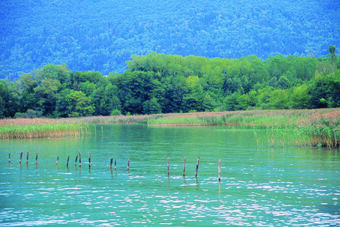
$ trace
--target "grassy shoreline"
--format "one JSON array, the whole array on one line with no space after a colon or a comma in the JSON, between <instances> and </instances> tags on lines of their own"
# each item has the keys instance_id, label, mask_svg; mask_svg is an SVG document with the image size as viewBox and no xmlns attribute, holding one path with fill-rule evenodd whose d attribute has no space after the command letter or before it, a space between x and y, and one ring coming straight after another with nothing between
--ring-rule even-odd
<instances>
[{"instance_id":1,"label":"grassy shoreline","mask_svg":"<svg viewBox=\"0 0 340 227\"><path fill-rule=\"evenodd\" d=\"M145 115L117 116L103 116L61 119L10 119L0 120L0 139L32 138L43 137L78 136L87 130L89 124L131 124L142 123L151 126L173 127L182 126L222 126L236 128L241 128L264 129L273 134L283 133L277 131L283 129L294 136L297 144L317 146L322 146L332 148L339 147L340 143L340 108L334 109L289 110L260 110L240 111L218 112L177 113Z\"/></svg>"},{"instance_id":2,"label":"grassy shoreline","mask_svg":"<svg viewBox=\"0 0 340 227\"><path fill-rule=\"evenodd\" d=\"M20 118L18 119L10 119L0 120L0 139L19 139L32 138L55 137L74 136L78 136L84 133L87 129L87 124L69 120L65 119L50 119L38 118L28 119Z\"/></svg>"}]
</instances>

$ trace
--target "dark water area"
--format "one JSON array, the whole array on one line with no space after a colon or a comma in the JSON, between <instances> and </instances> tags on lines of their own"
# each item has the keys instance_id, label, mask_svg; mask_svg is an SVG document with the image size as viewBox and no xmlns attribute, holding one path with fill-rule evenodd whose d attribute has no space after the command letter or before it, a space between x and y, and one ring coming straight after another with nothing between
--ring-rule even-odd
<instances>
[{"instance_id":1,"label":"dark water area","mask_svg":"<svg viewBox=\"0 0 340 227\"><path fill-rule=\"evenodd\" d=\"M0 226L42 225L55 224L108 226L113 225L133 226L138 225L205 225L282 226L292 225L333 226L340 224L340 155L338 151L267 144L259 144L252 130L227 129L222 127L148 127L144 125L111 125L107 126L97 126L91 130L91 134L78 138L49 138L45 139L0 141ZM75 157L79 150L82 155L82 166L74 165ZM109 168L110 158L117 159L117 170ZM218 181L218 159L222 162L221 182ZM200 156L198 177L195 178L196 159ZM186 176L182 177L184 156L186 159ZM167 175L167 161L170 157L170 176ZM88 152L91 152L91 168L88 167ZM19 163L20 152L24 152L22 164ZM39 154L38 165L35 164L35 153ZM66 167L66 158L70 155L69 168ZM11 152L11 164L8 163L8 152ZM29 152L29 161L26 165L26 152ZM130 168L127 172L127 161L130 160ZM56 167L56 160L58 155L59 161Z\"/></svg>"}]
</instances>

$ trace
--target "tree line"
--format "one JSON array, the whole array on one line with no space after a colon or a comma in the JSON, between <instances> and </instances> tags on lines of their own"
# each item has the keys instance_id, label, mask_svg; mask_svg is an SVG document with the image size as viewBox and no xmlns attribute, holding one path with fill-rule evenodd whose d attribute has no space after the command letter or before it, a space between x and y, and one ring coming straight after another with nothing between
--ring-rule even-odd
<instances>
[{"instance_id":1,"label":"tree line","mask_svg":"<svg viewBox=\"0 0 340 227\"><path fill-rule=\"evenodd\" d=\"M279 55L262 60L254 55L237 59L215 58L210 59L206 57L169 55L156 53L142 56L133 55L127 63L128 69L122 73L103 75L99 72L91 71L70 71L66 65L57 65L49 64L31 73L21 75L19 79L12 81L5 79L0 80L0 118L25 117L70 117L129 114L144 114L207 111L221 111L259 109L299 109L340 107L340 62L335 53L335 46L329 46L329 57L325 58L286 56Z\"/></svg>"}]
</instances>

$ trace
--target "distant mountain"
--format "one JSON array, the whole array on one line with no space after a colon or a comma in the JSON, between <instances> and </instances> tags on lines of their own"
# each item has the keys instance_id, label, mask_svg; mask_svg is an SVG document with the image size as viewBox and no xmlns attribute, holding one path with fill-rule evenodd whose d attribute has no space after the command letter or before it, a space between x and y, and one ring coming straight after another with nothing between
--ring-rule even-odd
<instances>
[{"instance_id":1,"label":"distant mountain","mask_svg":"<svg viewBox=\"0 0 340 227\"><path fill-rule=\"evenodd\" d=\"M159 53L203 56L211 58L216 57L236 58L253 54L263 58L277 54L307 56L325 56L328 52L328 45L334 45L340 48L340 0L334 0L182 0L75 0L71 1L61 0L0 0L0 78L13 78L25 72L29 72L48 63L59 64L67 64L71 70L96 70L106 74L110 72L123 72L126 68L125 63L132 54L142 55L155 51Z\"/></svg>"}]
</instances>

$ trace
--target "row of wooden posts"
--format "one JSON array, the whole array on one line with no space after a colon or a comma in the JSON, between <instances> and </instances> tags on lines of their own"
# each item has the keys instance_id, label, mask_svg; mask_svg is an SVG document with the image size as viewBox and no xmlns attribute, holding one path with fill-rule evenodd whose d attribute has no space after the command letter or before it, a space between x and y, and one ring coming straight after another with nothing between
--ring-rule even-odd
<instances>
[{"instance_id":1,"label":"row of wooden posts","mask_svg":"<svg viewBox=\"0 0 340 227\"><path fill-rule=\"evenodd\" d=\"M76 166L78 162L80 168L82 164L81 159L81 154L79 151L77 155L76 154L74 165ZM218 163L218 179L220 182L221 178L221 161L219 158ZM199 176L198 175L198 171L199 167L200 157L198 157L197 160L196 164L195 177ZM168 177L170 174L170 158L168 158L167 165L167 171ZM184 163L183 172L183 176L185 176L186 166L186 159L184 156ZM89 168L91 168L91 152L89 152L88 161ZM69 167L69 163L70 157L68 154L66 165L67 169ZM24 152L21 152L19 162L21 166L22 161L23 153ZM110 164L109 168L112 169L113 162L113 158L110 159ZM28 164L29 156L29 152L27 152L26 159L26 164ZM38 162L38 153L36 153L35 160L36 166ZM130 161L128 158L127 169L128 171L130 168ZM56 163L57 167L59 163L59 156L57 156ZM117 169L116 162L116 158L114 161L114 168L115 170ZM11 153L9 153L9 163L11 163Z\"/></svg>"}]
</instances>

